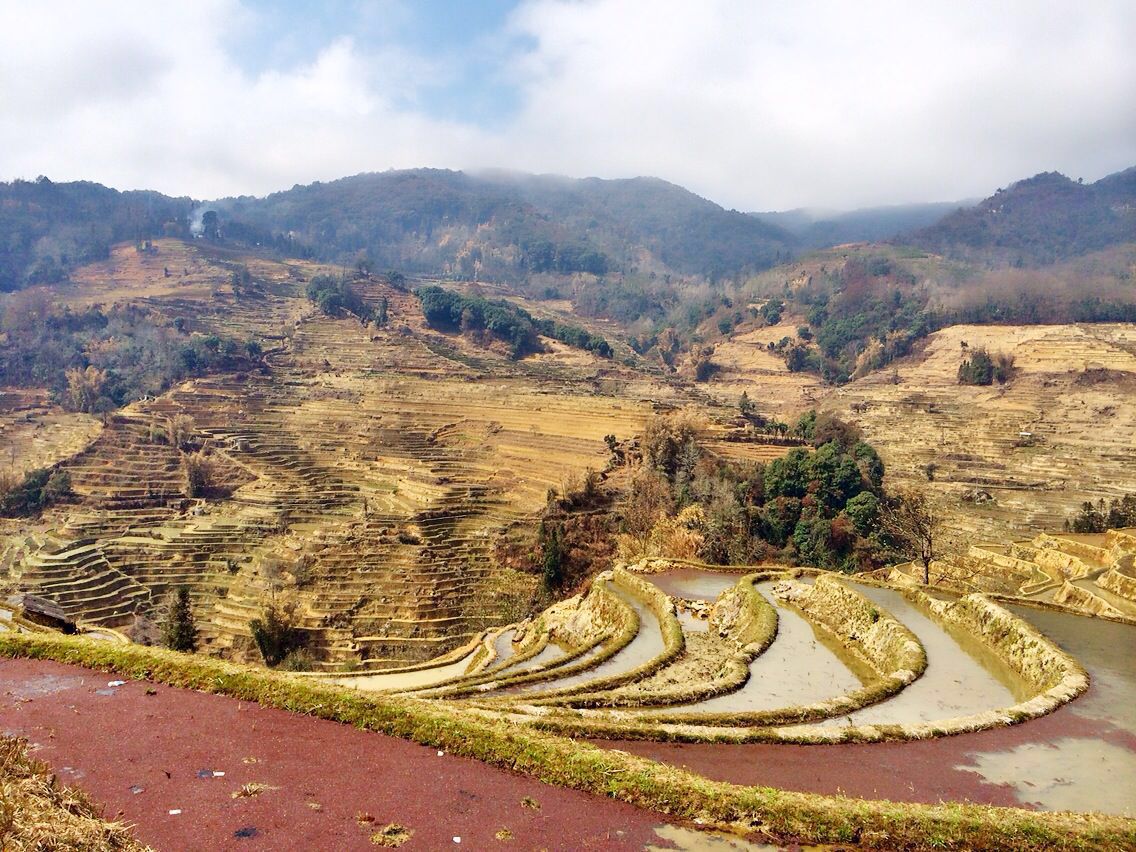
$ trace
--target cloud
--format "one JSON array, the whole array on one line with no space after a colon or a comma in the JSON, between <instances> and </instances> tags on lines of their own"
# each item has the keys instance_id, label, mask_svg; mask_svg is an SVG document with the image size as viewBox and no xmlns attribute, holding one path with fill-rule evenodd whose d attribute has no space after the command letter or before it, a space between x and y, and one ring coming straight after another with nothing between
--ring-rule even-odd
<instances>
[{"instance_id":1,"label":"cloud","mask_svg":"<svg viewBox=\"0 0 1136 852\"><path fill-rule=\"evenodd\" d=\"M49 2L0 6L0 178L43 174L203 197L266 192L361 171L418 166L469 168L500 166L581 176L658 175L740 210L808 205L838 207L983 195L1014 179L1052 168L1090 179L1136 163L1136 17L1127 1L888 4L884 2L702 3L621 0L521 2L499 34L478 34L476 43L500 46L505 55L425 50L398 41L396 26L321 27L324 41L309 53L264 48L264 57L287 53L289 62L242 62L239 51L262 16L234 0L208 0L191 4ZM482 78L501 88L471 93L471 98L507 95L517 106L486 124L440 116L431 106L441 89L456 97ZM291 39L307 25L300 19L274 27L275 38ZM409 6L379 6L404 28Z\"/></svg>"}]
</instances>

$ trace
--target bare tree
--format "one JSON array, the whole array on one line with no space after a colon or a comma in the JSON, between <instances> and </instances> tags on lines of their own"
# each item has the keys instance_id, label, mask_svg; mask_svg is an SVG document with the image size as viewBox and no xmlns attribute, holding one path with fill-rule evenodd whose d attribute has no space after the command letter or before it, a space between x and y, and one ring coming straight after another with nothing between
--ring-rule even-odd
<instances>
[{"instance_id":1,"label":"bare tree","mask_svg":"<svg viewBox=\"0 0 1136 852\"><path fill-rule=\"evenodd\" d=\"M930 585L930 565L942 547L943 519L941 512L924 491L911 489L900 492L885 504L881 513L881 521L887 533L899 542L921 562L923 567L923 585Z\"/></svg>"}]
</instances>

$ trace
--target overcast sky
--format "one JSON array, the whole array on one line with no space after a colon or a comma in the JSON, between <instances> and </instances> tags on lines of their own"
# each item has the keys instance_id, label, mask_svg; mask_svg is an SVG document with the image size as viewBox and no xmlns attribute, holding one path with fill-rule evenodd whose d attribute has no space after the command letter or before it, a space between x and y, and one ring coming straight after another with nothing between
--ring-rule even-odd
<instances>
[{"instance_id":1,"label":"overcast sky","mask_svg":"<svg viewBox=\"0 0 1136 852\"><path fill-rule=\"evenodd\" d=\"M0 178L91 179L120 188L148 188L200 198L263 193L364 171L423 166L458 168L501 167L582 177L659 176L736 209L835 208L984 196L1016 179L1052 169L1089 181L1136 164L1136 2L1130 0L948 2L635 0L486 2L421 0L323 3L197 0L182 3L0 0Z\"/></svg>"}]
</instances>

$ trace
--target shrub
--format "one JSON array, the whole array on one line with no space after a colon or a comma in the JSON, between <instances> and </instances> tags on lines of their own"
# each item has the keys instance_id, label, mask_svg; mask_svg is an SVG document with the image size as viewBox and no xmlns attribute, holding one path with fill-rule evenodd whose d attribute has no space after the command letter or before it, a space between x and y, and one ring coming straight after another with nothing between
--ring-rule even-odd
<instances>
[{"instance_id":1,"label":"shrub","mask_svg":"<svg viewBox=\"0 0 1136 852\"><path fill-rule=\"evenodd\" d=\"M985 348L980 348L973 351L972 355L961 364L958 370L958 382L961 384L981 386L989 386L994 380L994 362Z\"/></svg>"},{"instance_id":2,"label":"shrub","mask_svg":"<svg viewBox=\"0 0 1136 852\"><path fill-rule=\"evenodd\" d=\"M304 643L303 634L294 624L294 609L274 602L266 606L261 618L253 619L249 625L254 640L267 666L274 667L280 664L289 654L302 648Z\"/></svg>"}]
</instances>

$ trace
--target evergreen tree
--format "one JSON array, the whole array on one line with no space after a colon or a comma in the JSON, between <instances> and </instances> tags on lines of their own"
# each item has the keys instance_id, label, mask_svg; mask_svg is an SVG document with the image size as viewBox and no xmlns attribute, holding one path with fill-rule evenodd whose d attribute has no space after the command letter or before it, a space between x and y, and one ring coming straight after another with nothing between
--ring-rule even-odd
<instances>
[{"instance_id":1,"label":"evergreen tree","mask_svg":"<svg viewBox=\"0 0 1136 852\"><path fill-rule=\"evenodd\" d=\"M546 589L550 591L559 587L563 580L563 571L564 551L561 530L557 525L542 522L540 532L542 551L542 564L543 582Z\"/></svg>"},{"instance_id":2,"label":"evergreen tree","mask_svg":"<svg viewBox=\"0 0 1136 852\"><path fill-rule=\"evenodd\" d=\"M192 653L197 650L197 630L191 608L188 588L181 586L175 592L163 630L163 640L166 646L173 650Z\"/></svg>"}]
</instances>

